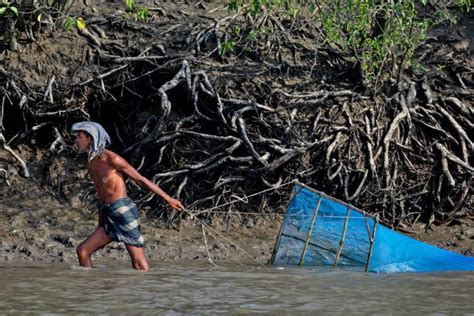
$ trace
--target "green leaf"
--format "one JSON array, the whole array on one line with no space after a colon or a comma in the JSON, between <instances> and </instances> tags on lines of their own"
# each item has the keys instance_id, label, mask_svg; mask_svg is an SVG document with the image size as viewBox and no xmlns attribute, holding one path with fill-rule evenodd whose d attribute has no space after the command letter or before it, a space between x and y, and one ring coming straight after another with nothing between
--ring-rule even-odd
<instances>
[{"instance_id":1,"label":"green leaf","mask_svg":"<svg viewBox=\"0 0 474 316\"><path fill-rule=\"evenodd\" d=\"M0 7L0 16L2 16L5 12L7 8L6 7L2 7L1 9Z\"/></svg>"},{"instance_id":2,"label":"green leaf","mask_svg":"<svg viewBox=\"0 0 474 316\"><path fill-rule=\"evenodd\" d=\"M129 11L134 11L136 7L137 1L138 0L126 0L126 4Z\"/></svg>"},{"instance_id":3,"label":"green leaf","mask_svg":"<svg viewBox=\"0 0 474 316\"><path fill-rule=\"evenodd\" d=\"M237 1L233 0L228 3L228 11L231 12L236 12L238 10L238 6Z\"/></svg>"},{"instance_id":4,"label":"green leaf","mask_svg":"<svg viewBox=\"0 0 474 316\"><path fill-rule=\"evenodd\" d=\"M66 20L63 25L64 30L67 31L70 27L71 29L71 27L74 23L75 25L76 19L75 17L70 17L67 19Z\"/></svg>"},{"instance_id":5,"label":"green leaf","mask_svg":"<svg viewBox=\"0 0 474 316\"><path fill-rule=\"evenodd\" d=\"M15 7L7 7L12 11L13 11L16 16L18 16L18 9Z\"/></svg>"},{"instance_id":6,"label":"green leaf","mask_svg":"<svg viewBox=\"0 0 474 316\"><path fill-rule=\"evenodd\" d=\"M235 26L234 29L234 33L238 36L240 36L241 31L241 27L239 26Z\"/></svg>"}]
</instances>

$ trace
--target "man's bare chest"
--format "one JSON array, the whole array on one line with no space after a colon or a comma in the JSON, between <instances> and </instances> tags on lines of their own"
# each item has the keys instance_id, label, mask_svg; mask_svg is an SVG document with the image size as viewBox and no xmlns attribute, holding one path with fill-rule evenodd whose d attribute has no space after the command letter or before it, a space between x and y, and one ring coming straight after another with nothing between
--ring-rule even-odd
<instances>
[{"instance_id":1,"label":"man's bare chest","mask_svg":"<svg viewBox=\"0 0 474 316\"><path fill-rule=\"evenodd\" d=\"M96 184L101 186L108 183L112 181L119 176L117 175L117 171L108 164L109 163L99 161L98 162L94 162L90 164L88 169L92 179Z\"/></svg>"}]
</instances>

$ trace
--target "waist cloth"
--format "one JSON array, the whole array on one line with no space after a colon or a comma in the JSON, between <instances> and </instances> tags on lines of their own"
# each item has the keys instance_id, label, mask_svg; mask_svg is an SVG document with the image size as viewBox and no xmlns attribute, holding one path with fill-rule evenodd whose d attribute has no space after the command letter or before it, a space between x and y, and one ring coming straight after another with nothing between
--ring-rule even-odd
<instances>
[{"instance_id":1,"label":"waist cloth","mask_svg":"<svg viewBox=\"0 0 474 316\"><path fill-rule=\"evenodd\" d=\"M99 212L101 212L103 217L103 226L108 236L114 241L122 242L139 247L144 247L144 239L141 233L139 219L139 211L137 206L130 198L126 197L110 203L103 203L99 204Z\"/></svg>"}]
</instances>

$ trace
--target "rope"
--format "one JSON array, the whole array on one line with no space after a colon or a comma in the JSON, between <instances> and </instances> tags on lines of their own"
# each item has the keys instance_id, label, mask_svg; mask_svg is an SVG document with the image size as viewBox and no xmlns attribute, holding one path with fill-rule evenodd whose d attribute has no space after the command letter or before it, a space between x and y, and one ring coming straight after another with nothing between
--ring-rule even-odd
<instances>
[{"instance_id":1,"label":"rope","mask_svg":"<svg viewBox=\"0 0 474 316\"><path fill-rule=\"evenodd\" d=\"M248 253L237 244L224 236L216 230L214 229L209 225L208 225L203 221L197 217L192 215L195 215L191 213L186 209L183 210L188 213L194 218L202 225L203 229L206 228L209 232L211 231L226 241L230 244L236 247L236 249L237 249L250 258L263 268L269 271L270 271L270 269L258 261L251 255Z\"/></svg>"},{"instance_id":2,"label":"rope","mask_svg":"<svg viewBox=\"0 0 474 316\"><path fill-rule=\"evenodd\" d=\"M212 260L208 249L206 236L205 235L205 228L219 243L223 244L211 233L211 231L226 241L230 244L236 247L236 249L250 258L266 270L270 271L270 269L258 261L241 247L237 244L224 236L216 230L197 217L197 215L210 212L211 211L234 203L243 201L245 199L262 194L266 192L275 190L293 183L298 180L293 180L268 189L263 190L242 198L237 198L237 200L232 201L219 205L206 209L196 212L192 212L191 210L185 209L183 210L190 215L192 220L194 217L202 226L203 234L209 262L216 266ZM233 212L239 214L243 214L250 215L251 213ZM229 213L227 212L213 212L216 213ZM252 214L259 215L263 215L258 213L254 213ZM267 215L273 215L272 213Z\"/></svg>"},{"instance_id":3,"label":"rope","mask_svg":"<svg viewBox=\"0 0 474 316\"><path fill-rule=\"evenodd\" d=\"M216 267L218 267L213 261L210 254L209 250L206 236L205 228L204 226L200 226L202 227L202 232L204 239L206 249L207 253L208 261L213 265Z\"/></svg>"},{"instance_id":4,"label":"rope","mask_svg":"<svg viewBox=\"0 0 474 316\"><path fill-rule=\"evenodd\" d=\"M219 205L209 208L193 213L187 210L188 212L189 213L196 216L205 213L212 211L212 210L220 208L237 202L241 202L244 198L239 198L236 200L232 201ZM282 187L293 183L298 180L291 180L291 181L284 183L274 187L257 192L248 196L245 196L245 200L251 197L259 195L266 192L278 189Z\"/></svg>"},{"instance_id":5,"label":"rope","mask_svg":"<svg viewBox=\"0 0 474 316\"><path fill-rule=\"evenodd\" d=\"M237 215L246 215L265 216L285 216L285 215L286 214L278 213L267 213L243 212L238 212L216 211L211 213L216 214L229 214L229 213ZM344 219L348 217L344 216L331 216L319 215L316 217L321 218L337 218ZM287 214L286 216L291 217L296 217L311 216L311 214ZM366 219L363 217L349 217L347 218L354 219L362 219L360 220ZM188 211L188 213L194 216L201 214L201 212L196 213L192 213Z\"/></svg>"}]
</instances>

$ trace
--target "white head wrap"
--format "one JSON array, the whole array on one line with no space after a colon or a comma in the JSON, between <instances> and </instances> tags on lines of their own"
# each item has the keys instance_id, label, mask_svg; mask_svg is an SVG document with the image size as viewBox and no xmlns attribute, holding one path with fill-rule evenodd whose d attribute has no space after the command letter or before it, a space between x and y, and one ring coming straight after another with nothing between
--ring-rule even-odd
<instances>
[{"instance_id":1,"label":"white head wrap","mask_svg":"<svg viewBox=\"0 0 474 316\"><path fill-rule=\"evenodd\" d=\"M101 155L105 149L105 147L111 144L111 141L109 135L101 125L97 123L88 121L80 122L73 124L71 131L73 132L84 131L88 133L92 136L92 141L90 146L88 159L90 161L96 157Z\"/></svg>"}]
</instances>

